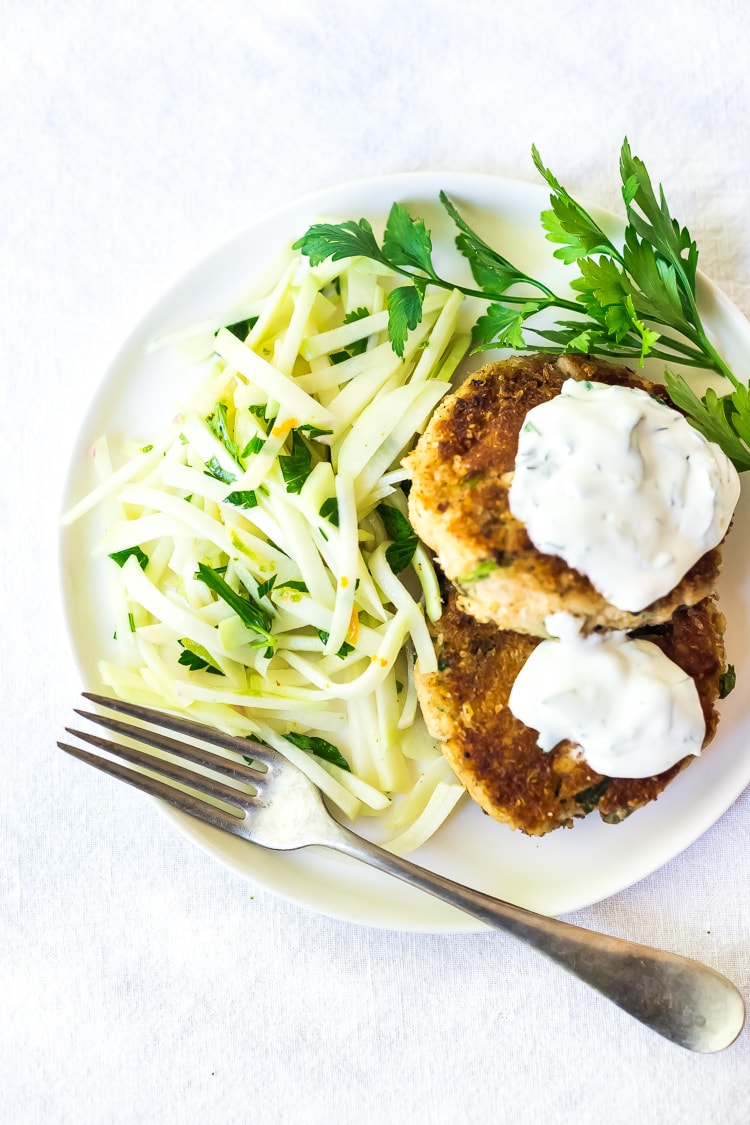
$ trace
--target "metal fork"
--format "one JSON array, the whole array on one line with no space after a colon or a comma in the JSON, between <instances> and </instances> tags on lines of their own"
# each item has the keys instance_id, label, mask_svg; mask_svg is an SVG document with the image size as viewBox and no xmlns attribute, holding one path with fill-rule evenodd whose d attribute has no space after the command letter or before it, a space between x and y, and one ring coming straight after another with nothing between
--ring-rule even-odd
<instances>
[{"instance_id":1,"label":"metal fork","mask_svg":"<svg viewBox=\"0 0 750 1125\"><path fill-rule=\"evenodd\" d=\"M595 932L532 912L461 885L392 854L352 832L331 818L317 789L304 774L269 747L235 737L175 715L84 692L89 702L182 736L179 741L160 732L114 718L76 709L76 713L111 731L159 751L157 755L67 727L67 732L104 752L195 790L195 795L109 759L59 741L58 746L74 756L176 806L194 817L270 850L291 850L319 844L353 857L420 888L534 948L668 1040L696 1052L716 1052L729 1046L741 1032L746 1012L742 995L726 977L695 960ZM232 753L235 758L193 744L193 740ZM211 776L185 767L186 762L211 771ZM221 808L200 798L197 793L222 802ZM250 754L253 767L241 760Z\"/></svg>"}]
</instances>

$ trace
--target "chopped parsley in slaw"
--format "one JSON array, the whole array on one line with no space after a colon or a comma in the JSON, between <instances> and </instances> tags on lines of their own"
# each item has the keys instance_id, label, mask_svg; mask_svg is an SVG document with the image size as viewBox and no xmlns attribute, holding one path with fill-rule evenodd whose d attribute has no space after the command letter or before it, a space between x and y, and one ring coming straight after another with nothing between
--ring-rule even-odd
<instances>
[{"instance_id":1,"label":"chopped parsley in slaw","mask_svg":"<svg viewBox=\"0 0 750 1125\"><path fill-rule=\"evenodd\" d=\"M228 325L202 324L157 341L203 364L202 380L181 414L160 436L145 435L116 469L106 436L93 449L98 485L64 517L68 524L97 508L105 510L106 530L97 552L115 580L116 601L111 610L118 658L98 664L101 681L120 697L188 714L230 733L267 742L302 769L346 818L378 817L377 838L394 852L410 852L433 834L464 794L421 720L414 682L415 661L425 673L437 668L427 621L440 617L440 597L432 561L408 524L402 458L426 424L469 345L469 335L458 330L462 294L442 291L425 299L422 322L407 336L403 358L395 354L388 339L386 300L395 278L386 268L358 258L317 266L289 253L270 291Z\"/></svg>"}]
</instances>

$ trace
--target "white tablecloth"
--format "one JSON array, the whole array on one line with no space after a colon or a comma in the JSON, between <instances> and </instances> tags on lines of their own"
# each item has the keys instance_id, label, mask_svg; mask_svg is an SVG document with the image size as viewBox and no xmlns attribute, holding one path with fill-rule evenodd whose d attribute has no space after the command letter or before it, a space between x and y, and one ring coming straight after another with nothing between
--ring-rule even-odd
<instances>
[{"instance_id":1,"label":"white tablecloth","mask_svg":"<svg viewBox=\"0 0 750 1125\"><path fill-rule=\"evenodd\" d=\"M750 315L750 77L750 30L742 0L633 0L628 4L485 0L346 3L340 0L94 3L90 0L4 0L0 36L0 347L2 351L2 568L0 630L2 669L0 1120L11 1125L222 1122L289 1123L659 1122L745 1123L750 1117L750 1036L720 1055L699 1057L666 1043L551 966L496 933L428 937L367 929L313 914L250 885L197 850L146 799L65 758L54 748L81 686L68 646L58 594L56 547L61 482L80 418L121 338L168 284L203 254L265 211L310 190L383 173L423 169L485 171L533 181L532 141L571 189L618 210L617 155L626 133L700 243L702 268ZM709 962L750 993L750 793L746 793L696 844L649 878L574 917L582 924L677 950Z\"/></svg>"}]
</instances>

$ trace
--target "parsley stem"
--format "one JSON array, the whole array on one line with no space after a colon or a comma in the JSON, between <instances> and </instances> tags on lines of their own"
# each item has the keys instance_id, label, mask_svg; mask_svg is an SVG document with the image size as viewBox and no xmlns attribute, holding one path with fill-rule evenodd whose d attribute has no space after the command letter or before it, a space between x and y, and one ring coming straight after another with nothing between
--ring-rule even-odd
<instances>
[{"instance_id":1,"label":"parsley stem","mask_svg":"<svg viewBox=\"0 0 750 1125\"><path fill-rule=\"evenodd\" d=\"M434 273L417 273L399 266L384 258L383 263L390 269L408 279L426 282L447 290L457 290L464 295L493 303L504 303L518 305L523 305L534 298L503 293L495 293L491 290L479 290L454 281L449 281ZM548 299L540 306L539 310L554 307L580 313L582 308L578 303L561 298L543 283L525 275L518 282L525 282L545 294Z\"/></svg>"},{"instance_id":2,"label":"parsley stem","mask_svg":"<svg viewBox=\"0 0 750 1125\"><path fill-rule=\"evenodd\" d=\"M675 355L660 349L655 348L649 351L649 358L661 360L667 363L671 362L686 366L705 370L707 365L706 358L702 353L695 353L691 356ZM635 344L630 348L619 346L597 349L597 354L605 355L608 359L641 360L641 347ZM555 355L560 355L564 350L560 345L554 346L548 346L541 344L527 344L520 350ZM533 328L527 330L534 332Z\"/></svg>"},{"instance_id":3,"label":"parsley stem","mask_svg":"<svg viewBox=\"0 0 750 1125\"><path fill-rule=\"evenodd\" d=\"M679 362L686 366L702 368L707 366L729 379L735 387L739 383L705 335L695 304L691 299L693 315L698 327L684 332L690 342L661 334L660 339L672 351L666 351L660 348L652 348L649 353L650 357L670 362ZM420 278L443 289L460 291L464 296L473 297L490 303L523 306L534 298L503 293L498 295L489 290L479 290L458 283L445 280L435 273L421 275L387 261L388 267L409 279ZM546 294L548 300L540 301L534 314L553 308L581 315L584 310L579 302L562 298L542 283L524 276L526 282ZM641 358L641 346L635 339L631 350L606 350L610 358L637 359ZM535 349L550 354L560 350L542 347ZM646 322L662 328L659 323L646 317ZM620 255L613 249L613 255L622 260ZM534 331L533 326L529 325L529 330Z\"/></svg>"},{"instance_id":4,"label":"parsley stem","mask_svg":"<svg viewBox=\"0 0 750 1125\"><path fill-rule=\"evenodd\" d=\"M706 349L711 347L707 340L701 341L699 337L694 344L664 334L660 334L661 343L679 355L671 354L660 348L652 348L649 353L650 357L680 362L692 366L704 367L709 366L721 374L727 374L720 357L714 351L712 356ZM658 322L646 319L646 323L660 327Z\"/></svg>"},{"instance_id":5,"label":"parsley stem","mask_svg":"<svg viewBox=\"0 0 750 1125\"><path fill-rule=\"evenodd\" d=\"M705 359L712 368L731 382L736 389L740 387L740 382L707 337L701 326L700 337L704 352Z\"/></svg>"},{"instance_id":6,"label":"parsley stem","mask_svg":"<svg viewBox=\"0 0 750 1125\"><path fill-rule=\"evenodd\" d=\"M693 340L704 356L708 366L729 380L736 389L741 384L722 357L707 337L697 305L694 287L687 275L684 268L682 258L676 254L670 254L669 259L677 275L683 295L689 306L692 331L683 333Z\"/></svg>"},{"instance_id":7,"label":"parsley stem","mask_svg":"<svg viewBox=\"0 0 750 1125\"><path fill-rule=\"evenodd\" d=\"M682 283L684 295L689 305L692 323L682 328L681 332L695 347L691 347L676 339L662 336L663 340L668 343L671 348L697 358L689 365L711 369L726 378L737 388L741 384L707 336L698 310L693 288L686 276L678 258L671 257L671 260ZM660 353L652 350L653 357L661 358ZM657 322L644 318L649 322L659 326ZM688 359L680 362L689 363Z\"/></svg>"},{"instance_id":8,"label":"parsley stem","mask_svg":"<svg viewBox=\"0 0 750 1125\"><path fill-rule=\"evenodd\" d=\"M678 356L653 347L649 353L652 357L695 367L709 367L730 380L735 387L739 385L736 378L706 336L691 291L687 286L688 298L696 327L683 331L689 342L661 334L661 340ZM479 290L458 283L445 280L435 273L420 275L387 261L389 268L410 279L420 278L443 289L460 291L464 295L492 303L521 306L525 305L534 298L504 293L497 294L489 290ZM524 276L526 282L545 294L548 299L540 302L534 313L553 308L581 315L583 309L579 302L560 297L540 281ZM613 358L640 358L641 346L634 343L632 351L606 351ZM612 256L623 262L622 256L612 247ZM662 328L659 323L646 316L646 322ZM549 353L554 349L539 349Z\"/></svg>"}]
</instances>

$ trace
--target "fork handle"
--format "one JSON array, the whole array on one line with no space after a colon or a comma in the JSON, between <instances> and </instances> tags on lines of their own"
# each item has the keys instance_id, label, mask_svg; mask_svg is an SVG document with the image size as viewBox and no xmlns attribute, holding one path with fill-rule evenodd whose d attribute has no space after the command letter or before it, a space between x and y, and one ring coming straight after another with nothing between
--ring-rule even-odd
<instances>
[{"instance_id":1,"label":"fork handle","mask_svg":"<svg viewBox=\"0 0 750 1125\"><path fill-rule=\"evenodd\" d=\"M337 824L338 831L323 843L415 886L532 947L619 1006L642 1023L678 1045L698 1052L714 1052L729 1046L741 1032L746 1014L743 997L734 984L715 970L689 958L583 928L516 906L452 881L392 854Z\"/></svg>"}]
</instances>

